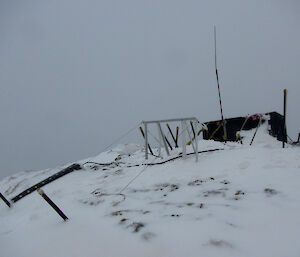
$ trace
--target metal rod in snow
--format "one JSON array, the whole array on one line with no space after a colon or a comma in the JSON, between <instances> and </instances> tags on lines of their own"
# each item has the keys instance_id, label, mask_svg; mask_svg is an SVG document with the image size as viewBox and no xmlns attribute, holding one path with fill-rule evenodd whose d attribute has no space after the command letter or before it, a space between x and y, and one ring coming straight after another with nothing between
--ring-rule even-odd
<instances>
[{"instance_id":1,"label":"metal rod in snow","mask_svg":"<svg viewBox=\"0 0 300 257\"><path fill-rule=\"evenodd\" d=\"M193 125L193 121L190 121L190 123L192 130L194 138L195 138L196 135L195 130Z\"/></svg>"},{"instance_id":2,"label":"metal rod in snow","mask_svg":"<svg viewBox=\"0 0 300 257\"><path fill-rule=\"evenodd\" d=\"M192 146L195 153L196 155L196 149L192 141L192 138L189 130L188 130L186 121L184 121L185 125L185 128L187 128L187 132Z\"/></svg>"},{"instance_id":3,"label":"metal rod in snow","mask_svg":"<svg viewBox=\"0 0 300 257\"><path fill-rule=\"evenodd\" d=\"M179 132L179 128L177 125L176 130L176 144L178 148L178 140Z\"/></svg>"},{"instance_id":4,"label":"metal rod in snow","mask_svg":"<svg viewBox=\"0 0 300 257\"><path fill-rule=\"evenodd\" d=\"M181 123L182 133L182 155L184 160L186 157L186 141L185 132L187 128L185 125L185 123L182 119Z\"/></svg>"},{"instance_id":5,"label":"metal rod in snow","mask_svg":"<svg viewBox=\"0 0 300 257\"><path fill-rule=\"evenodd\" d=\"M172 151L173 149L173 148L166 136L164 136L165 140L170 148Z\"/></svg>"},{"instance_id":6,"label":"metal rod in snow","mask_svg":"<svg viewBox=\"0 0 300 257\"><path fill-rule=\"evenodd\" d=\"M145 139L146 141L144 132L142 128L142 127L139 127L141 133L144 139L144 141ZM154 155L151 147L149 143L148 142L148 147L151 154Z\"/></svg>"},{"instance_id":7,"label":"metal rod in snow","mask_svg":"<svg viewBox=\"0 0 300 257\"><path fill-rule=\"evenodd\" d=\"M37 191L44 199L57 213L60 217L64 219L65 222L66 220L67 222L68 218L59 208L44 192L41 188L37 189Z\"/></svg>"},{"instance_id":8,"label":"metal rod in snow","mask_svg":"<svg viewBox=\"0 0 300 257\"><path fill-rule=\"evenodd\" d=\"M262 115L260 118L257 126L254 134L251 140L250 144L251 146L253 142L259 127L260 127L262 119Z\"/></svg>"},{"instance_id":9,"label":"metal rod in snow","mask_svg":"<svg viewBox=\"0 0 300 257\"><path fill-rule=\"evenodd\" d=\"M283 118L284 116L283 125L283 132L282 147L285 148L285 144L287 141L286 123L286 103L287 89L284 89L284 103L283 114L284 112Z\"/></svg>"},{"instance_id":10,"label":"metal rod in snow","mask_svg":"<svg viewBox=\"0 0 300 257\"><path fill-rule=\"evenodd\" d=\"M216 41L216 26L214 26L214 38L215 54L215 67L217 83L219 99L220 109L222 122L223 126L224 133L224 137L225 143L227 140L227 134L226 127L226 123L224 119L222 105L221 95L220 90L219 81L217 65L217 58Z\"/></svg>"},{"instance_id":11,"label":"metal rod in snow","mask_svg":"<svg viewBox=\"0 0 300 257\"><path fill-rule=\"evenodd\" d=\"M178 146L177 141L174 136L172 131L168 123L166 125L168 129L175 144L175 148L179 147Z\"/></svg>"},{"instance_id":12,"label":"metal rod in snow","mask_svg":"<svg viewBox=\"0 0 300 257\"><path fill-rule=\"evenodd\" d=\"M163 143L163 145L168 156L170 155L166 141L160 124L159 121L157 124L160 135L160 138Z\"/></svg>"},{"instance_id":13,"label":"metal rod in snow","mask_svg":"<svg viewBox=\"0 0 300 257\"><path fill-rule=\"evenodd\" d=\"M144 139L145 137L145 158L147 161L148 157L148 146L147 148L148 144L148 130L147 125L148 124L144 123L145 135Z\"/></svg>"},{"instance_id":14,"label":"metal rod in snow","mask_svg":"<svg viewBox=\"0 0 300 257\"><path fill-rule=\"evenodd\" d=\"M5 196L1 194L3 193L0 193L0 197L3 201L8 207L11 207L11 203L4 197Z\"/></svg>"},{"instance_id":15,"label":"metal rod in snow","mask_svg":"<svg viewBox=\"0 0 300 257\"><path fill-rule=\"evenodd\" d=\"M196 158L196 162L198 162L198 133L196 133L195 138L195 144L196 152L195 150ZM198 129L198 122L195 122L195 126L197 132Z\"/></svg>"}]
</instances>

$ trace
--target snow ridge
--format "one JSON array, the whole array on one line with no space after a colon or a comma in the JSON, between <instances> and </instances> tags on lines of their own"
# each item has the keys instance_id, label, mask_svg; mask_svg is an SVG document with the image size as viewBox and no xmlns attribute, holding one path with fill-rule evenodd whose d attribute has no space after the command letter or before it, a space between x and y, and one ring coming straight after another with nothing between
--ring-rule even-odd
<instances>
[{"instance_id":1,"label":"snow ridge","mask_svg":"<svg viewBox=\"0 0 300 257\"><path fill-rule=\"evenodd\" d=\"M208 256L299 256L300 248L298 241L300 234L300 194L299 190L300 170L300 151L298 147L281 148L281 143L268 135L266 124L259 129L251 148L249 144L254 131L245 131L243 144L229 142L225 145L219 142L199 140L199 150L222 148L224 151L207 152L200 154L198 164L191 155L186 159L179 158L161 165L149 166L145 165L143 147L135 144L121 145L92 158L84 166L85 160L78 162L85 168L69 174L47 185L43 189L48 195L64 212L70 219L64 223L60 218L37 193L32 193L19 201L10 209L0 203L0 238L1 256L9 257L46 256ZM9 199L23 190L58 171L58 169L35 172L25 172L3 179L0 183L1 190ZM168 158L164 155L161 159L154 157L147 163L160 162ZM178 156L180 149L175 149L170 158ZM109 165L101 165L96 163L112 163Z\"/></svg>"}]
</instances>

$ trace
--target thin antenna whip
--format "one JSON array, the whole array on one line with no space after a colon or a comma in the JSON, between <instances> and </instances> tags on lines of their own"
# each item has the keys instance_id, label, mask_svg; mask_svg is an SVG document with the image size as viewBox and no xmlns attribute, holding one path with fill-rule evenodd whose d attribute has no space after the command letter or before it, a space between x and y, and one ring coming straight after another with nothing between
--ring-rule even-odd
<instances>
[{"instance_id":1,"label":"thin antenna whip","mask_svg":"<svg viewBox=\"0 0 300 257\"><path fill-rule=\"evenodd\" d=\"M221 98L219 82L218 72L217 65L217 59L216 42L216 26L214 26L214 38L215 54L215 64L216 76L218 89L219 99L220 108L222 123L223 123L224 137L225 143L227 139L226 122L224 119L222 106L222 102Z\"/></svg>"}]
</instances>

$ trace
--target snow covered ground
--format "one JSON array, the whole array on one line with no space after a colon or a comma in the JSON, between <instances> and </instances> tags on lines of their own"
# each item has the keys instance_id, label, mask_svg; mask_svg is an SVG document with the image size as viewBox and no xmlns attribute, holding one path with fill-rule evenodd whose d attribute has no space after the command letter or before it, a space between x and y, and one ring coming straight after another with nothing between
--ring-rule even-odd
<instances>
[{"instance_id":1,"label":"snow covered ground","mask_svg":"<svg viewBox=\"0 0 300 257\"><path fill-rule=\"evenodd\" d=\"M223 150L199 154L199 160L197 164L193 155L189 155L187 159L180 158L160 165L127 167L145 163L143 148L132 144L119 146L87 161L113 164L105 166L89 163L84 165L84 169L69 174L47 185L43 189L48 195L64 212L69 218L68 222L63 221L39 195L35 192L18 201L10 209L1 201L0 206L0 256L6 257L49 256L63 257L118 256L164 256L169 257L186 256L231 256L265 257L300 256L300 147L281 148L281 143L268 135L264 124L259 130L252 146L249 143L254 131L244 132L244 144L234 143L223 144L218 142L199 140L199 151L218 148ZM63 167L37 172L25 172L3 179L0 183L0 191L10 199L25 189L55 173ZM162 159L151 156L148 163L161 162ZM165 156L164 160L178 155L180 149L175 149L170 157ZM81 165L88 160L82 160Z\"/></svg>"}]
</instances>

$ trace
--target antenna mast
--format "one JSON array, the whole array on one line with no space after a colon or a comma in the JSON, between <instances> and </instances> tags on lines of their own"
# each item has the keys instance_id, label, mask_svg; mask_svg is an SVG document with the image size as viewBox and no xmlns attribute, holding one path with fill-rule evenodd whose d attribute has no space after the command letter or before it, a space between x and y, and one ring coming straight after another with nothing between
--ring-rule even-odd
<instances>
[{"instance_id":1,"label":"antenna mast","mask_svg":"<svg viewBox=\"0 0 300 257\"><path fill-rule=\"evenodd\" d=\"M215 67L217 83L219 99L220 107L221 117L223 125L224 137L225 143L227 140L227 136L226 125L226 121L224 119L222 106L222 102L221 98L219 82L218 72L217 65L217 59L216 42L216 26L214 26L214 40L215 56Z\"/></svg>"}]
</instances>

